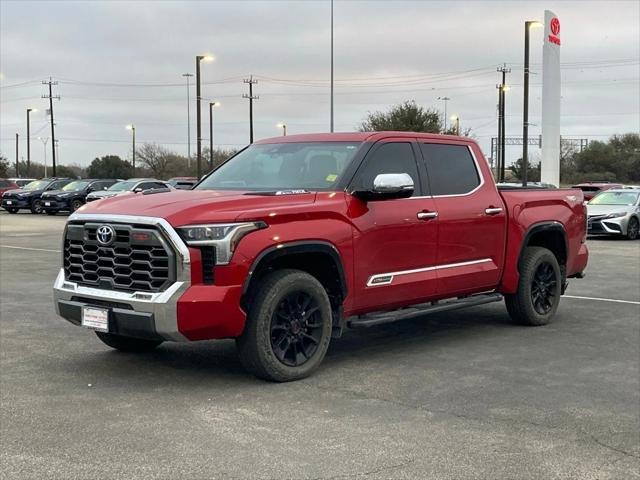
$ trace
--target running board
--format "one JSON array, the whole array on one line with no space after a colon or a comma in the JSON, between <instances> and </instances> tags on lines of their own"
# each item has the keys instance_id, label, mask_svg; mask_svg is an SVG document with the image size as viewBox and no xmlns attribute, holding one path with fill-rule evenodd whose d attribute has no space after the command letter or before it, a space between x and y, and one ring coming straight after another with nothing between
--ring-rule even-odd
<instances>
[{"instance_id":1,"label":"running board","mask_svg":"<svg viewBox=\"0 0 640 480\"><path fill-rule=\"evenodd\" d=\"M435 302L417 305L403 309L380 313L369 314L361 316L352 317L347 322L347 326L351 328L365 328L398 321L429 314L459 309L474 306L501 301L504 297L498 293L491 293L460 298L443 302Z\"/></svg>"}]
</instances>

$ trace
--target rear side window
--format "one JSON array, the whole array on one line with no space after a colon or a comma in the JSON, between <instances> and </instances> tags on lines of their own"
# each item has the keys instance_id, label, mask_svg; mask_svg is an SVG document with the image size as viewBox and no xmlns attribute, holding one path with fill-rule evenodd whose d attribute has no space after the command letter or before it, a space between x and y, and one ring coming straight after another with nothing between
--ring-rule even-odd
<instances>
[{"instance_id":1,"label":"rear side window","mask_svg":"<svg viewBox=\"0 0 640 480\"><path fill-rule=\"evenodd\" d=\"M3 180L0 180L0 188L8 187L11 186L11 183L7 181Z\"/></svg>"},{"instance_id":2,"label":"rear side window","mask_svg":"<svg viewBox=\"0 0 640 480\"><path fill-rule=\"evenodd\" d=\"M413 196L420 195L420 182L413 150L410 143L399 143L386 143L381 145L366 157L364 165L360 169L354 182L355 189L369 190L373 188L373 183L376 176L380 174L395 173L406 173L410 175L414 183L414 191Z\"/></svg>"},{"instance_id":3,"label":"rear side window","mask_svg":"<svg viewBox=\"0 0 640 480\"><path fill-rule=\"evenodd\" d=\"M420 147L426 164L432 195L457 195L469 193L480 185L480 178L473 158L468 147L460 145L432 144L421 143Z\"/></svg>"}]
</instances>

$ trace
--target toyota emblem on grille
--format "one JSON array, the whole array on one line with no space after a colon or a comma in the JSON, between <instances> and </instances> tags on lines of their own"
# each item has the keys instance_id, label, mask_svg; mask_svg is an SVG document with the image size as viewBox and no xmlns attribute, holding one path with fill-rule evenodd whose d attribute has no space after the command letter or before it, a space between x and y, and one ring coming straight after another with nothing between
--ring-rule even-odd
<instances>
[{"instance_id":1,"label":"toyota emblem on grille","mask_svg":"<svg viewBox=\"0 0 640 480\"><path fill-rule=\"evenodd\" d=\"M115 237L115 231L111 226L107 225L103 225L98 228L96 232L96 236L98 243L105 246L110 245L114 241Z\"/></svg>"}]
</instances>

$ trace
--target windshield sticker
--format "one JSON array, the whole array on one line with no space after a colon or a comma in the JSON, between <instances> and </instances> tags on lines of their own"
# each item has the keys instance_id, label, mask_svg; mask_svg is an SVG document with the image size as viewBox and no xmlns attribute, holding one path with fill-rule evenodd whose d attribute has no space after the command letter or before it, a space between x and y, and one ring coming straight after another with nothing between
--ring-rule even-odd
<instances>
[{"instance_id":1,"label":"windshield sticker","mask_svg":"<svg viewBox=\"0 0 640 480\"><path fill-rule=\"evenodd\" d=\"M337 178L337 174L328 174L325 180L329 182L334 182Z\"/></svg>"}]
</instances>

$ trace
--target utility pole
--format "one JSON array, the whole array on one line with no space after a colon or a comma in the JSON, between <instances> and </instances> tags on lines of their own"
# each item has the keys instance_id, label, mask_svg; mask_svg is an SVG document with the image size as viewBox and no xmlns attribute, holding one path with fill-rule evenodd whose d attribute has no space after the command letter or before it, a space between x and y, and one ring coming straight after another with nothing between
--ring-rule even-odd
<instances>
[{"instance_id":1,"label":"utility pole","mask_svg":"<svg viewBox=\"0 0 640 480\"><path fill-rule=\"evenodd\" d=\"M61 162L59 154L59 141L57 138L54 142L55 146L55 149L56 157L58 160L58 162Z\"/></svg>"},{"instance_id":2,"label":"utility pole","mask_svg":"<svg viewBox=\"0 0 640 480\"><path fill-rule=\"evenodd\" d=\"M186 77L187 97L187 129L188 139L187 146L188 152L187 161L188 167L190 167L191 156L190 143L190 89L189 78L194 76L189 73L185 73L181 76Z\"/></svg>"},{"instance_id":3,"label":"utility pole","mask_svg":"<svg viewBox=\"0 0 640 480\"><path fill-rule=\"evenodd\" d=\"M446 131L447 129L447 102L452 99L451 98L446 96L442 97L437 97L438 100L442 100L444 103L444 125L443 130Z\"/></svg>"},{"instance_id":4,"label":"utility pole","mask_svg":"<svg viewBox=\"0 0 640 480\"><path fill-rule=\"evenodd\" d=\"M505 177L506 151L505 144L506 126L505 124L506 98L505 94L509 89L506 83L506 74L511 72L511 68L506 67L506 63L501 67L497 67L497 72L502 73L502 80L500 85L498 86L499 90L499 124L498 128L499 132L498 137L498 148L500 152L499 157L501 159L500 166L499 181L504 183Z\"/></svg>"},{"instance_id":5,"label":"utility pole","mask_svg":"<svg viewBox=\"0 0 640 480\"><path fill-rule=\"evenodd\" d=\"M244 79L242 82L249 85L249 94L243 94L243 98L249 99L249 112L250 134L250 143L252 144L254 139L253 126L253 100L259 99L259 96L253 96L253 85L258 83L258 80L254 80L251 74L250 79Z\"/></svg>"},{"instance_id":6,"label":"utility pole","mask_svg":"<svg viewBox=\"0 0 640 480\"><path fill-rule=\"evenodd\" d=\"M497 83L496 87L498 92L498 113L497 117L498 121L498 130L496 140L496 156L497 160L496 165L496 178L498 183L503 182L502 171L503 173L502 162L502 155L503 153L501 140L502 138L502 128L503 96L502 85Z\"/></svg>"},{"instance_id":7,"label":"utility pole","mask_svg":"<svg viewBox=\"0 0 640 480\"><path fill-rule=\"evenodd\" d=\"M19 135L17 132L15 135L15 173L16 177L19 177Z\"/></svg>"},{"instance_id":8,"label":"utility pole","mask_svg":"<svg viewBox=\"0 0 640 480\"><path fill-rule=\"evenodd\" d=\"M61 100L59 95L54 97L52 93L52 85L58 85L58 81L54 82L50 76L49 81L43 81L42 84L47 85L49 92L48 96L44 95L43 94L42 98L48 98L49 100L51 127L52 153L52 164L53 176L56 177L56 162L55 141L54 120L53 99Z\"/></svg>"},{"instance_id":9,"label":"utility pole","mask_svg":"<svg viewBox=\"0 0 640 480\"><path fill-rule=\"evenodd\" d=\"M333 133L334 131L334 14L334 7L333 0L330 0L330 9L331 13L330 28L330 34L331 38L330 43L330 99L330 132Z\"/></svg>"}]
</instances>

